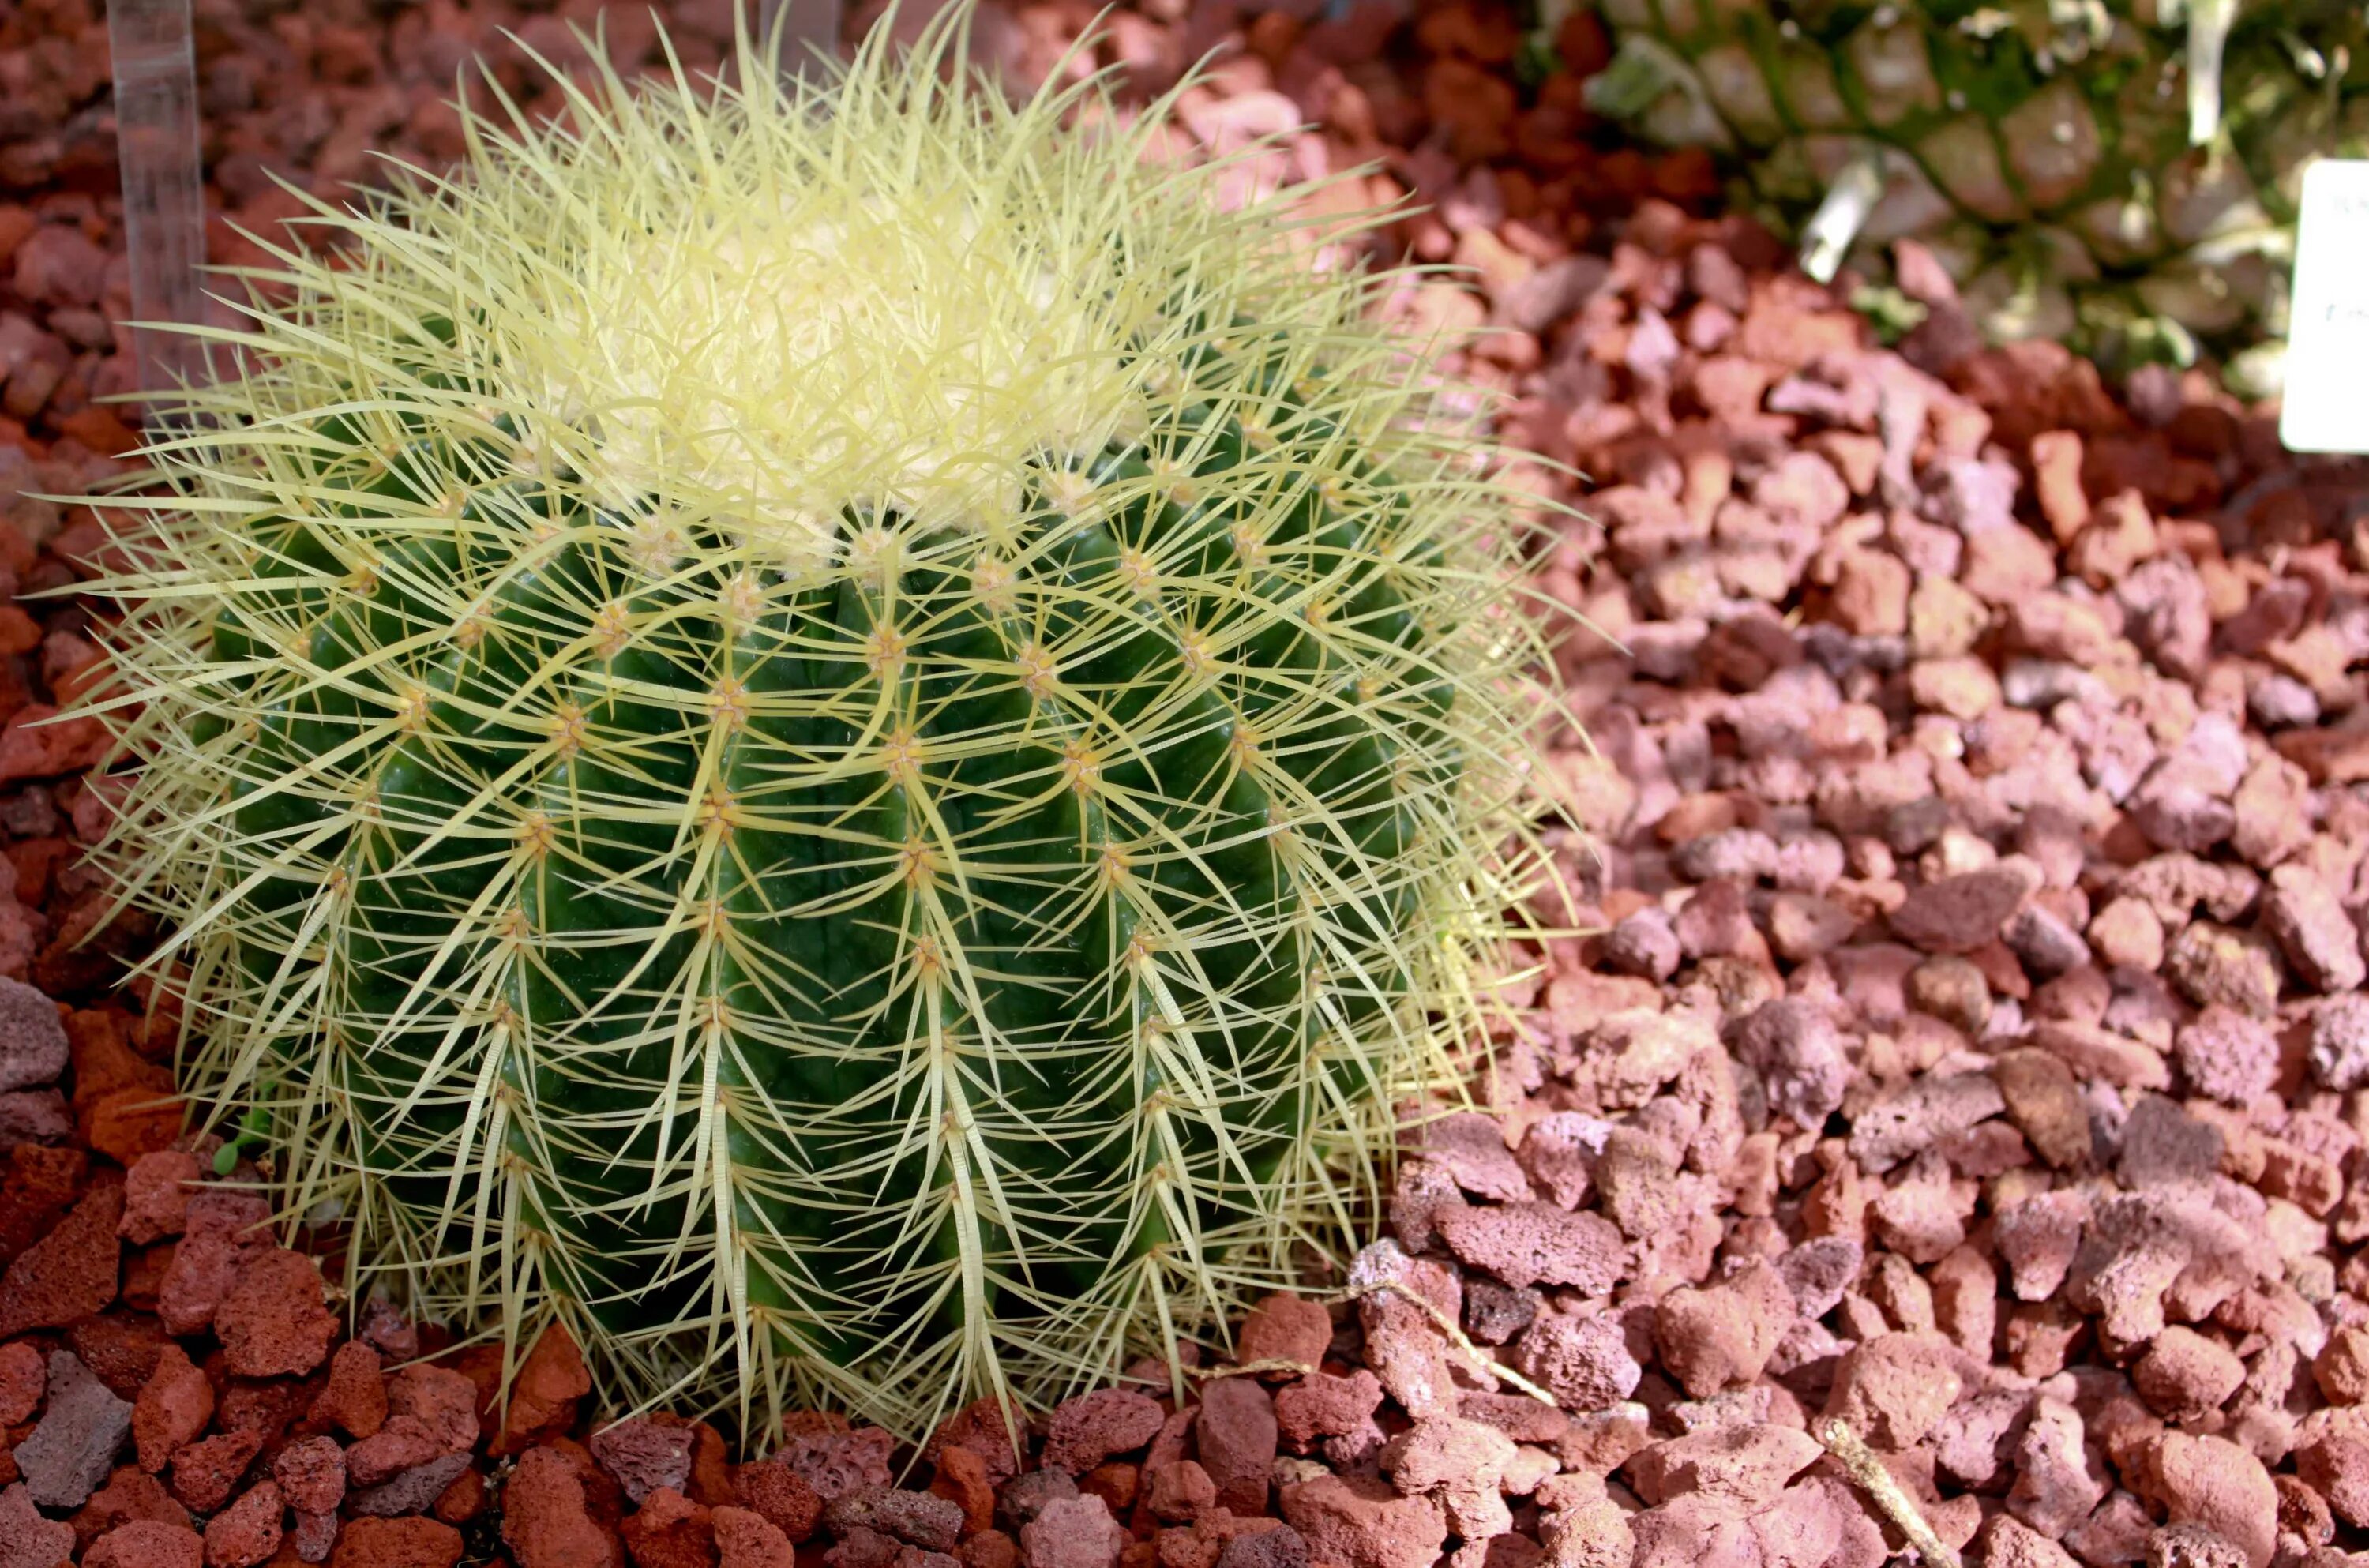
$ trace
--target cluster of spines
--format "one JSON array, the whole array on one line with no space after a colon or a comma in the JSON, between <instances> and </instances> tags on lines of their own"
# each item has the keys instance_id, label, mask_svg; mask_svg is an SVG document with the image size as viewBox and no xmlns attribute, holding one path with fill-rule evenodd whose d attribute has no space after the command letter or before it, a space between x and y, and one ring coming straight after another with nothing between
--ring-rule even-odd
<instances>
[{"instance_id":1,"label":"cluster of spines","mask_svg":"<svg viewBox=\"0 0 2369 1568\"><path fill-rule=\"evenodd\" d=\"M590 439L486 371L532 348L534 322L483 274L538 236L486 232L526 168L589 209L636 209L647 174L620 156L606 191L584 176L597 136L566 149L524 129L480 154L511 181L407 188L383 212L331 221L362 241L351 270L283 254L297 304L253 317L254 375L197 397L218 423L155 452L180 491L120 583L126 750L148 761L117 847L129 887L177 921L198 1029L192 1075L225 1106L269 1099L292 1211L342 1197L362 1257L402 1278L418 1304L517 1331L555 1310L648 1397L711 1390L719 1362L747 1399L830 1399L909 1429L982 1386L1043 1393L1110 1369L1134 1336L1170 1335L1328 1242L1360 1210L1398 1099L1431 1082L1482 1013L1481 982L1526 875L1515 808L1528 622L1503 610L1515 530L1471 429L1428 428L1423 361L1356 319L1373 281L1299 272L1276 220L1225 219L1195 200L1198 177L1149 174L1121 137L1104 190L1069 190L1074 222L1112 227L1169 280L1164 311L1129 344L1148 395L1141 429L1026 464L1029 505L954 530L852 505L821 556L736 518L731 496L670 493L634 516L584 478ZM967 121L927 89L950 29L906 66L859 58L823 126L765 81L721 102L749 121L851 157L865 129L958 141ZM729 151L687 86L636 100L615 83L578 115L623 144ZM993 1027L1090 939L1110 949L1040 1038ZM1043 96L993 131L1024 144L1093 88ZM1276 886L1246 904L1239 868L1260 864ZM778 1061L798 1061L805 1102L780 1093ZM857 1247L871 1271L817 1263Z\"/></svg>"}]
</instances>

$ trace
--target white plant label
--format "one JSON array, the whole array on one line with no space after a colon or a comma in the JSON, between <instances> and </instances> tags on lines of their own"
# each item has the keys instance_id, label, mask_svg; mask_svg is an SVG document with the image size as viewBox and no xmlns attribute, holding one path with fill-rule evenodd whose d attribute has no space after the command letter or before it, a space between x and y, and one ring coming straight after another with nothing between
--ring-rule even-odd
<instances>
[{"instance_id":1,"label":"white plant label","mask_svg":"<svg viewBox=\"0 0 2369 1568\"><path fill-rule=\"evenodd\" d=\"M2281 433L2283 445L2296 452L2369 452L2369 160L2322 159L2306 169L2303 189Z\"/></svg>"}]
</instances>

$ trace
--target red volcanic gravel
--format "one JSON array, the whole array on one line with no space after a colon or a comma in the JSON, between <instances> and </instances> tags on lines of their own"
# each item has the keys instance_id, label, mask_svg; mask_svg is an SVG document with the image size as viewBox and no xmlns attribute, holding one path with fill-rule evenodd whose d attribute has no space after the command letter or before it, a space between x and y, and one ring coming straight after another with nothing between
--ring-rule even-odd
<instances>
[{"instance_id":1,"label":"red volcanic gravel","mask_svg":"<svg viewBox=\"0 0 2369 1568\"><path fill-rule=\"evenodd\" d=\"M1902 1518L1986 1568L2337 1568L2369 1542L2369 471L2282 454L2269 411L2237 406L2200 376L2147 370L2117 387L2052 344L1984 349L1929 255L1896 258L1924 319L1890 347L1750 223L1715 215L1708 165L1621 148L1587 114L1580 84L1608 52L1585 13L1557 35L1564 69L1526 77L1508 14L1476 0L1246 11L1157 0L1112 14L1098 54L1139 100L1215 47L1215 72L1182 99L1180 150L1292 132L1241 166L1246 189L1370 165L1327 202L1420 201L1367 247L1463 269L1405 283L1387 309L1415 329L1486 328L1456 368L1501 399L1519 485L1577 511L1534 565L1539 600L1589 619L1557 645L1577 727L1548 736L1565 903L1501 984L1507 1017L1477 1057L1472 1104L1411 1127L1384 1233L1340 1276L1265 1301L1219 1344L1150 1361L1012 1432L991 1406L959 1411L921 1447L803 1412L733 1464L714 1427L661 1412L619 1422L564 1332L541 1337L498 1406L499 1356L344 1294L332 1238L291 1234L179 1130L171 987L123 979L152 932L133 919L86 943L109 888L85 852L109 819L94 724L37 725L95 678L91 601L59 595L101 564L98 519L36 498L102 483L135 438L98 396L126 385L127 294L102 24L88 0L24 0L0 25L0 1568L1872 1568L1909 1548ZM448 93L464 62L549 112L524 50L585 68L566 25L595 6L198 3L212 259L241 263L298 208L270 173L333 197L384 151L435 166L461 153ZM1073 3L982 11L976 56L1032 82L1093 17ZM727 0L662 6L686 66L717 63L731 35ZM645 9L608 6L607 49L630 72L660 62Z\"/></svg>"}]
</instances>

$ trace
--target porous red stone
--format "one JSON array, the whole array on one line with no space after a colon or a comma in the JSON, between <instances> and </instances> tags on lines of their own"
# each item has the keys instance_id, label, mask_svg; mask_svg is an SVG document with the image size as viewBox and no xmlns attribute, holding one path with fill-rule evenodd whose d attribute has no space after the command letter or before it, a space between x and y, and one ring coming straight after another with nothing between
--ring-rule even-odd
<instances>
[{"instance_id":1,"label":"porous red stone","mask_svg":"<svg viewBox=\"0 0 2369 1568\"><path fill-rule=\"evenodd\" d=\"M384 1425L391 1405L378 1352L359 1340L340 1345L331 1357L326 1382L310 1408L311 1420L336 1426L356 1439L372 1436Z\"/></svg>"},{"instance_id":2,"label":"porous red stone","mask_svg":"<svg viewBox=\"0 0 2369 1568\"><path fill-rule=\"evenodd\" d=\"M161 1472L177 1450L201 1435L212 1418L216 1402L214 1387L177 1343L167 1343L161 1351L155 1369L140 1391L133 1406L132 1431L142 1469L152 1474Z\"/></svg>"},{"instance_id":3,"label":"porous red stone","mask_svg":"<svg viewBox=\"0 0 2369 1568\"><path fill-rule=\"evenodd\" d=\"M0 1276L0 1338L13 1337L36 1328L59 1328L102 1310L115 1299L120 1271L120 1245L116 1233L123 1213L124 1195L120 1185L108 1185L90 1191L54 1229L17 1255Z\"/></svg>"},{"instance_id":4,"label":"porous red stone","mask_svg":"<svg viewBox=\"0 0 2369 1568\"><path fill-rule=\"evenodd\" d=\"M344 1522L328 1560L330 1568L455 1568L466 1545L460 1530L436 1520L415 1516L396 1518L363 1518Z\"/></svg>"},{"instance_id":5,"label":"porous red stone","mask_svg":"<svg viewBox=\"0 0 2369 1568\"><path fill-rule=\"evenodd\" d=\"M1043 1465L1077 1474L1091 1469L1110 1458L1146 1446L1157 1433L1166 1416L1156 1402L1143 1394L1127 1390L1106 1388L1063 1402L1054 1413L1041 1456Z\"/></svg>"},{"instance_id":6,"label":"porous red stone","mask_svg":"<svg viewBox=\"0 0 2369 1568\"><path fill-rule=\"evenodd\" d=\"M133 1521L119 1526L93 1541L81 1559L82 1568L201 1568L205 1557L203 1538L195 1530L185 1526L152 1521Z\"/></svg>"},{"instance_id":7,"label":"porous red stone","mask_svg":"<svg viewBox=\"0 0 2369 1568\"><path fill-rule=\"evenodd\" d=\"M573 1462L555 1449L536 1447L522 1453L503 1491L502 1539L519 1568L621 1568L617 1548L611 1536L595 1523L587 1509L585 1488Z\"/></svg>"},{"instance_id":8,"label":"porous red stone","mask_svg":"<svg viewBox=\"0 0 2369 1568\"><path fill-rule=\"evenodd\" d=\"M249 1260L239 1271L213 1317L230 1371L236 1375L258 1378L311 1372L326 1359L339 1330L337 1319L326 1308L319 1269L311 1258L285 1248L272 1248Z\"/></svg>"}]
</instances>

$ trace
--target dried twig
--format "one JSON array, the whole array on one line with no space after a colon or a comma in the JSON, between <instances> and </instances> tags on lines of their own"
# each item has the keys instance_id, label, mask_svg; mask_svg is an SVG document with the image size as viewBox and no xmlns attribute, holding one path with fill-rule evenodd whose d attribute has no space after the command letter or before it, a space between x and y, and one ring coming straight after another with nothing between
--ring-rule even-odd
<instances>
[{"instance_id":1,"label":"dried twig","mask_svg":"<svg viewBox=\"0 0 2369 1568\"><path fill-rule=\"evenodd\" d=\"M1814 1424L1813 1435L1837 1459L1848 1475L1897 1527L1909 1544L1931 1568L1963 1568L1960 1554L1940 1539L1924 1518L1912 1497L1867 1444L1840 1418L1833 1418Z\"/></svg>"}]
</instances>

